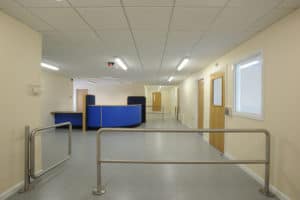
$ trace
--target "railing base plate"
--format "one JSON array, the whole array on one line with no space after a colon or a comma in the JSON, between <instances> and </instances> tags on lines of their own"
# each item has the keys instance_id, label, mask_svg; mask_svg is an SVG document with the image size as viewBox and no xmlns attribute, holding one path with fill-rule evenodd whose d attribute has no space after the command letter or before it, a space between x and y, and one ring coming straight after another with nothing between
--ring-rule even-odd
<instances>
[{"instance_id":1,"label":"railing base plate","mask_svg":"<svg viewBox=\"0 0 300 200\"><path fill-rule=\"evenodd\" d=\"M106 192L105 189L103 189L99 191L98 190L97 188L96 188L92 191L93 195L100 196L104 194Z\"/></svg>"},{"instance_id":2,"label":"railing base plate","mask_svg":"<svg viewBox=\"0 0 300 200\"><path fill-rule=\"evenodd\" d=\"M268 198L273 198L276 196L274 194L269 191L267 193L266 190L263 188L262 188L258 191L265 196L270 197Z\"/></svg>"}]
</instances>

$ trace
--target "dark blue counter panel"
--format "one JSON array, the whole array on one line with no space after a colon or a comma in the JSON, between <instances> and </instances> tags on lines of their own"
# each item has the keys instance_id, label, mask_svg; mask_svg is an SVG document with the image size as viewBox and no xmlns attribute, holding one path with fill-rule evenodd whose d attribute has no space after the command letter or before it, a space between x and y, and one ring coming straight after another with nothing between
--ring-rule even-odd
<instances>
[{"instance_id":1,"label":"dark blue counter panel","mask_svg":"<svg viewBox=\"0 0 300 200\"><path fill-rule=\"evenodd\" d=\"M63 112L59 112L55 113L54 111L53 115L54 113L54 118L55 124L67 122L71 122L73 127L74 126L81 127L82 125L82 113L77 113L69 112L71 113Z\"/></svg>"},{"instance_id":2,"label":"dark blue counter panel","mask_svg":"<svg viewBox=\"0 0 300 200\"><path fill-rule=\"evenodd\" d=\"M142 122L141 111L141 105L130 105L126 106L102 106L102 126L103 128L116 127L126 127L138 125Z\"/></svg>"},{"instance_id":3,"label":"dark blue counter panel","mask_svg":"<svg viewBox=\"0 0 300 200\"><path fill-rule=\"evenodd\" d=\"M123 106L88 106L87 111L87 127L90 128L97 128L104 127L102 128L117 127L126 127L138 125L142 122L141 111L141 105L128 105Z\"/></svg>"},{"instance_id":4,"label":"dark blue counter panel","mask_svg":"<svg viewBox=\"0 0 300 200\"><path fill-rule=\"evenodd\" d=\"M87 109L87 127L90 128L100 128L101 126L101 106L88 106Z\"/></svg>"}]
</instances>

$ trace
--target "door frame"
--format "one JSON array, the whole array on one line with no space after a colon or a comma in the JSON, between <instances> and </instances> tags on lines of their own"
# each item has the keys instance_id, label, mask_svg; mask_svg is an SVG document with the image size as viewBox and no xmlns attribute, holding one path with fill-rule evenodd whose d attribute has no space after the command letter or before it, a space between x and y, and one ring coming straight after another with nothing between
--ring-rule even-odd
<instances>
[{"instance_id":1,"label":"door frame","mask_svg":"<svg viewBox=\"0 0 300 200\"><path fill-rule=\"evenodd\" d=\"M204 127L204 83L205 85L204 79L200 79L199 81L198 79L198 127L199 129L203 129Z\"/></svg>"}]
</instances>

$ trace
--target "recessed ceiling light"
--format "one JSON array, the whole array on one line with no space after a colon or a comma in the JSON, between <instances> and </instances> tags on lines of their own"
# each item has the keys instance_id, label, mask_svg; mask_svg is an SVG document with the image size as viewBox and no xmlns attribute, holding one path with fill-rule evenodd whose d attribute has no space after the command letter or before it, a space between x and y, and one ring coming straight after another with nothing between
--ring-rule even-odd
<instances>
[{"instance_id":1,"label":"recessed ceiling light","mask_svg":"<svg viewBox=\"0 0 300 200\"><path fill-rule=\"evenodd\" d=\"M121 59L117 57L116 56L115 61L123 70L127 71L127 69L128 69L126 65L122 60L123 59Z\"/></svg>"},{"instance_id":2,"label":"recessed ceiling light","mask_svg":"<svg viewBox=\"0 0 300 200\"><path fill-rule=\"evenodd\" d=\"M175 78L172 76L170 76L168 80L168 82L170 82Z\"/></svg>"},{"instance_id":3,"label":"recessed ceiling light","mask_svg":"<svg viewBox=\"0 0 300 200\"><path fill-rule=\"evenodd\" d=\"M57 71L59 70L59 68L53 65L52 65L45 63L41 63L41 65L44 69L45 68L52 70Z\"/></svg>"},{"instance_id":4,"label":"recessed ceiling light","mask_svg":"<svg viewBox=\"0 0 300 200\"><path fill-rule=\"evenodd\" d=\"M177 71L181 71L186 65L189 61L189 58L184 58L180 63L177 68Z\"/></svg>"}]
</instances>

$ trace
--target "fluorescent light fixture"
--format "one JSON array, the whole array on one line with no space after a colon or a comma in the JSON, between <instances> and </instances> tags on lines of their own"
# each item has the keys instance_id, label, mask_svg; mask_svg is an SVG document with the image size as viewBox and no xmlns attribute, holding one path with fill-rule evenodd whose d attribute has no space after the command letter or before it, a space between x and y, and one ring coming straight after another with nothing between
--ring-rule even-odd
<instances>
[{"instance_id":1,"label":"fluorescent light fixture","mask_svg":"<svg viewBox=\"0 0 300 200\"><path fill-rule=\"evenodd\" d=\"M170 82L175 78L172 76L170 76L168 80L168 82Z\"/></svg>"},{"instance_id":2,"label":"fluorescent light fixture","mask_svg":"<svg viewBox=\"0 0 300 200\"><path fill-rule=\"evenodd\" d=\"M60 70L59 69L58 67L45 63L41 63L41 66L48 69L56 71Z\"/></svg>"},{"instance_id":3,"label":"fluorescent light fixture","mask_svg":"<svg viewBox=\"0 0 300 200\"><path fill-rule=\"evenodd\" d=\"M189 58L184 58L180 63L177 68L177 71L181 71L186 65L189 61Z\"/></svg>"},{"instance_id":4,"label":"fluorescent light fixture","mask_svg":"<svg viewBox=\"0 0 300 200\"><path fill-rule=\"evenodd\" d=\"M115 57L115 61L123 70L127 71L127 69L128 69L126 65L121 59L117 57L116 59Z\"/></svg>"},{"instance_id":5,"label":"fluorescent light fixture","mask_svg":"<svg viewBox=\"0 0 300 200\"><path fill-rule=\"evenodd\" d=\"M90 84L94 84L95 86L96 82L88 80L89 85Z\"/></svg>"},{"instance_id":6,"label":"fluorescent light fixture","mask_svg":"<svg viewBox=\"0 0 300 200\"><path fill-rule=\"evenodd\" d=\"M242 65L241 64L239 68L241 69L244 69L249 67L260 63L260 61L258 60L254 60L256 61L253 61L249 63Z\"/></svg>"}]
</instances>

